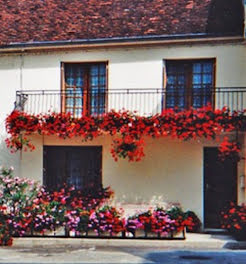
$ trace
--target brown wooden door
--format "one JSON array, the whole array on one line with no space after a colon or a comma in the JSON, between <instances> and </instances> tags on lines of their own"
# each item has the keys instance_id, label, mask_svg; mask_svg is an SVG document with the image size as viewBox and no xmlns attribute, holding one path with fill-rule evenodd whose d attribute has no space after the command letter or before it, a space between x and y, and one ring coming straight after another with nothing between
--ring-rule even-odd
<instances>
[{"instance_id":1,"label":"brown wooden door","mask_svg":"<svg viewBox=\"0 0 246 264\"><path fill-rule=\"evenodd\" d=\"M219 153L218 148L210 147L206 147L204 150L204 222L205 228L220 228L220 213L227 204L231 201L236 202L237 200L237 163L230 160L221 161L218 156Z\"/></svg>"},{"instance_id":2,"label":"brown wooden door","mask_svg":"<svg viewBox=\"0 0 246 264\"><path fill-rule=\"evenodd\" d=\"M44 146L44 185L50 190L56 190L61 188L65 183L78 189L87 189L96 188L100 186L102 181L101 177L102 159L102 147L93 146L87 147L74 147L52 146Z\"/></svg>"}]
</instances>

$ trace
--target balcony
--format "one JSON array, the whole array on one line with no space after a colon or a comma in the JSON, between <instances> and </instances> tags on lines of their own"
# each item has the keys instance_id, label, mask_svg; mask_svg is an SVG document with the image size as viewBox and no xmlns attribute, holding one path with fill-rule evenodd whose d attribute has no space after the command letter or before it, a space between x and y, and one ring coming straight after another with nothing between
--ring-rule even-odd
<instances>
[{"instance_id":1,"label":"balcony","mask_svg":"<svg viewBox=\"0 0 246 264\"><path fill-rule=\"evenodd\" d=\"M241 111L246 108L246 87L225 87L221 88L217 88L209 92L197 91L190 94L179 92L167 92L162 89L111 89L98 93L94 91L88 93L81 91L68 91L64 92L57 90L24 90L16 92L16 97L15 108L30 114L46 113L50 111L55 112L71 112L74 117L79 117L82 115L96 115L106 113L113 109L117 111L123 109L132 111L136 111L141 115L153 115L162 112L163 109L168 108L178 107L182 109L187 108L191 106L196 108L201 107L210 103L216 109L220 109L226 106L232 111Z\"/></svg>"}]
</instances>

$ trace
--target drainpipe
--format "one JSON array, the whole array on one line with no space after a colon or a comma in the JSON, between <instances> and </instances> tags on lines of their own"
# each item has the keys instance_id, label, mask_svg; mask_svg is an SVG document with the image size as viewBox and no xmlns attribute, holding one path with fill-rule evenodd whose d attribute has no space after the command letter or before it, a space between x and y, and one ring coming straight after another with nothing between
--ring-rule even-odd
<instances>
[{"instance_id":1,"label":"drainpipe","mask_svg":"<svg viewBox=\"0 0 246 264\"><path fill-rule=\"evenodd\" d=\"M23 54L20 54L20 87L19 88L22 92L23 88L23 69L24 61Z\"/></svg>"},{"instance_id":2,"label":"drainpipe","mask_svg":"<svg viewBox=\"0 0 246 264\"><path fill-rule=\"evenodd\" d=\"M246 39L246 0L242 0L244 1L244 36Z\"/></svg>"},{"instance_id":3,"label":"drainpipe","mask_svg":"<svg viewBox=\"0 0 246 264\"><path fill-rule=\"evenodd\" d=\"M22 92L23 88L23 74L24 58L22 52L20 55L20 83L19 88ZM21 160L22 162L22 158L23 152L22 154L22 149L20 150L19 163L19 170L22 177L22 168L21 164L22 166ZM21 103L22 98L19 98L20 103L19 101L20 105ZM16 99L17 101L17 98ZM22 138L22 135L21 136Z\"/></svg>"},{"instance_id":4,"label":"drainpipe","mask_svg":"<svg viewBox=\"0 0 246 264\"><path fill-rule=\"evenodd\" d=\"M242 150L242 154L244 158L245 159L241 162L244 162L244 174L242 175L244 180L244 184L246 184L245 180L246 170L246 132L244 132L243 135L242 145L243 149ZM244 8L244 37L246 40L246 0L243 0ZM245 204L246 202L246 189L244 185L244 188L243 199L242 199Z\"/></svg>"}]
</instances>

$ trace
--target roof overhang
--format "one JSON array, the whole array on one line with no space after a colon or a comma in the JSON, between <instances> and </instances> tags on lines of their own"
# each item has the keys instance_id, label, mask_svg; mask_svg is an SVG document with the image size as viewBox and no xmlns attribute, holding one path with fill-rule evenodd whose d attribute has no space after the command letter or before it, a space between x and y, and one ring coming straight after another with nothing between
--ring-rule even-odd
<instances>
[{"instance_id":1,"label":"roof overhang","mask_svg":"<svg viewBox=\"0 0 246 264\"><path fill-rule=\"evenodd\" d=\"M245 38L242 36L224 36L204 34L190 34L168 35L149 36L133 37L116 37L112 38L92 39L73 40L57 41L44 41L20 43L12 43L5 45L0 45L0 54L30 53L37 52L60 51L66 50L89 49L112 48L135 47L161 46L166 45L180 45L203 44L207 44L212 43L216 44L223 43L235 43L244 42Z\"/></svg>"}]
</instances>

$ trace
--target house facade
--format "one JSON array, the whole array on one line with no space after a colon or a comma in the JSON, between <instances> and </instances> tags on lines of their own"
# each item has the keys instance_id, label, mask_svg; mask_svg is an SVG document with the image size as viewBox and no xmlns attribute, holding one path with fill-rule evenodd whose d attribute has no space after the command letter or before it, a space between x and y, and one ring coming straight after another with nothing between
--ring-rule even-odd
<instances>
[{"instance_id":1,"label":"house facade","mask_svg":"<svg viewBox=\"0 0 246 264\"><path fill-rule=\"evenodd\" d=\"M155 0L151 5L146 1L133 1L127 4L123 1L100 1L96 3L89 1L86 7L82 1L71 1L65 5L54 1L16 1L18 5L5 5L2 19L4 31L0 35L0 53L1 121L1 165L14 166L16 175L36 179L50 188L57 188L64 182L82 189L94 184L112 187L115 193L115 201L124 205L158 204L169 203L179 204L186 210L192 210L199 216L206 228L219 228L218 213L228 200L241 203L246 201L245 182L246 167L245 160L223 162L218 159L219 141L201 138L184 141L170 137L146 138L144 147L145 155L140 162L130 162L126 159L119 159L116 163L111 154L112 137L106 133L90 141L83 141L80 136L63 139L55 135L40 135L34 132L29 136L36 149L31 152L22 150L11 155L4 142L7 136L4 124L5 117L15 109L30 114L70 113L75 118L86 116L99 116L113 109L117 112L123 109L136 112L141 116L153 116L167 109L179 109L200 108L209 104L215 109L222 109L225 105L232 111L246 110L246 45L244 33L244 6L242 1L219 1L214 0L198 1L194 0L166 1ZM219 138L226 136L232 139L237 138L241 145L241 156L246 157L246 136L244 131L236 133L223 133Z\"/></svg>"}]
</instances>

